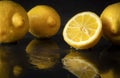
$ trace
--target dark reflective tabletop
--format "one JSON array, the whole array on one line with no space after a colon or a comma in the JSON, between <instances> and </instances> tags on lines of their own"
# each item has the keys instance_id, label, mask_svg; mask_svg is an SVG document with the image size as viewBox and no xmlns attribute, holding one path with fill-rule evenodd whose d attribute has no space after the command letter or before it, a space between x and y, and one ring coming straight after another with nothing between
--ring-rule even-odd
<instances>
[{"instance_id":1,"label":"dark reflective tabletop","mask_svg":"<svg viewBox=\"0 0 120 78\"><path fill-rule=\"evenodd\" d=\"M81 56L89 60L91 64L92 63L95 64L100 73L100 75L104 75L104 77L102 78L119 78L120 76L120 51L119 46L115 46L111 44L110 44L105 40L102 38L98 44L94 47L90 49L86 50L76 50L72 48L71 48L66 44L62 38L62 35L56 35L55 37L48 39L42 39L44 40L37 39L31 36L28 36L29 34L26 37L18 42L9 44L1 44L0 47L0 78L38 78L42 77L47 78L53 77L51 78L76 78L74 75L65 69L62 63L62 59L68 54L72 51L73 52L78 52L82 55Z\"/></svg>"},{"instance_id":2,"label":"dark reflective tabletop","mask_svg":"<svg viewBox=\"0 0 120 78\"><path fill-rule=\"evenodd\" d=\"M61 27L59 31L56 35L51 38L47 39L37 39L34 37L29 33L27 33L25 37L21 40L17 42L8 44L0 44L0 78L47 78L78 78L65 69L62 63L62 59L68 54L71 52L71 51L76 53L77 52L81 53L81 56L86 58L87 59L92 63L95 64L97 69L99 70L100 76L102 76L102 78L120 78L120 46L116 46L107 41L103 38L101 38L101 39L95 47L85 50L76 50L65 43L62 36L62 31L65 24L71 17L72 16L77 13L82 11L89 10L96 12L99 15L105 7L109 4L116 2L120 1L119 0L115 0L111 1L107 0L104 1L92 0L89 2L90 0L88 0L88 2L82 0L81 1L73 0L69 1L69 0L64 1L64 0L59 1L53 0L40 0L42 1L36 0L29 1L25 0L13 0L19 3L27 10L28 10L35 5L40 4L47 4L52 6L56 8L60 14L61 18ZM86 8L85 6L86 4Z\"/></svg>"}]
</instances>

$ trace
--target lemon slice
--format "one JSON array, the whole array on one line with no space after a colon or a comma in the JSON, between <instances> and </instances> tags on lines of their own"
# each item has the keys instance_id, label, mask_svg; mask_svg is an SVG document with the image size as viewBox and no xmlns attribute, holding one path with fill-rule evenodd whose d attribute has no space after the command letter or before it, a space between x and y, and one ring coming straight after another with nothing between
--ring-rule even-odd
<instances>
[{"instance_id":1,"label":"lemon slice","mask_svg":"<svg viewBox=\"0 0 120 78\"><path fill-rule=\"evenodd\" d=\"M100 19L99 16L92 12L83 12L79 13L72 17L67 23L64 28L63 33L63 37L65 41L66 42L72 47L78 49L87 49L92 47L98 42L101 37L102 33L102 24Z\"/></svg>"},{"instance_id":2,"label":"lemon slice","mask_svg":"<svg viewBox=\"0 0 120 78\"><path fill-rule=\"evenodd\" d=\"M96 67L92 64L78 57L74 57L70 58L68 57L66 57L62 59L62 62L64 66L64 68L70 72L74 75L79 78L97 78L95 77L99 78L99 74L97 73L99 73Z\"/></svg>"}]
</instances>

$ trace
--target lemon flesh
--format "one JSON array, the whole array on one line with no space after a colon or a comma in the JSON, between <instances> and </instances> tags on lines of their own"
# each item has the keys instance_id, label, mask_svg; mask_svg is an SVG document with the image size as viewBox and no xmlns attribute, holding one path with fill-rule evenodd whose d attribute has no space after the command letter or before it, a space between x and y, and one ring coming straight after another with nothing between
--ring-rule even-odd
<instances>
[{"instance_id":1,"label":"lemon flesh","mask_svg":"<svg viewBox=\"0 0 120 78\"><path fill-rule=\"evenodd\" d=\"M92 12L81 12L83 13L79 13L72 17L67 23L64 28L63 33L63 37L65 41L66 42L72 47L76 48L77 49L87 49L92 47L98 42L101 37L102 31L102 26L100 18L94 13Z\"/></svg>"},{"instance_id":2,"label":"lemon flesh","mask_svg":"<svg viewBox=\"0 0 120 78\"><path fill-rule=\"evenodd\" d=\"M27 13L23 7L16 3L12 1L0 1L0 43L8 43L17 41L23 38L28 31L29 25L29 23Z\"/></svg>"},{"instance_id":3,"label":"lemon flesh","mask_svg":"<svg viewBox=\"0 0 120 78\"><path fill-rule=\"evenodd\" d=\"M111 4L106 7L101 14L100 18L101 18L103 26L103 34L105 38L115 44L120 44L120 2L112 4Z\"/></svg>"}]
</instances>

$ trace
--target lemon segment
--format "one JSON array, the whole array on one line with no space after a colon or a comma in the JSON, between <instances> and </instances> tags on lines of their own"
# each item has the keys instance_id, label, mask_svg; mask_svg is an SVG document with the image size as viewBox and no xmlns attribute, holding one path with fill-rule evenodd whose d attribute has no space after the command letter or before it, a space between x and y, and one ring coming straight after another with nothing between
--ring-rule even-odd
<instances>
[{"instance_id":1,"label":"lemon segment","mask_svg":"<svg viewBox=\"0 0 120 78\"><path fill-rule=\"evenodd\" d=\"M98 41L101 37L102 30L102 26L100 18L94 13L92 12L81 12L83 13L79 13L72 17L67 23L64 28L63 33L63 37L66 42L72 47L76 48L77 49L85 49L93 47Z\"/></svg>"}]
</instances>

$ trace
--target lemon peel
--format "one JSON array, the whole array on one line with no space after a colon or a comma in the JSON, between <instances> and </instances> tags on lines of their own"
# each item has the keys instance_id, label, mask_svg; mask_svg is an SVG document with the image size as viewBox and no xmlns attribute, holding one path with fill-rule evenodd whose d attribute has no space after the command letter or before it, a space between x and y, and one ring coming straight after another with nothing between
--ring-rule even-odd
<instances>
[{"instance_id":1,"label":"lemon peel","mask_svg":"<svg viewBox=\"0 0 120 78\"><path fill-rule=\"evenodd\" d=\"M120 9L119 11L120 7L120 2L116 2L118 3L114 3L107 6L102 12L100 16L102 22L103 28L102 27L103 33L104 38L108 40L114 44L119 44L120 46Z\"/></svg>"}]
</instances>

